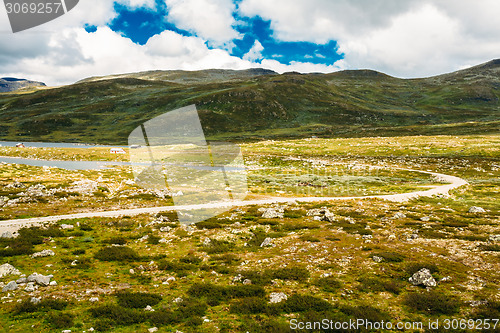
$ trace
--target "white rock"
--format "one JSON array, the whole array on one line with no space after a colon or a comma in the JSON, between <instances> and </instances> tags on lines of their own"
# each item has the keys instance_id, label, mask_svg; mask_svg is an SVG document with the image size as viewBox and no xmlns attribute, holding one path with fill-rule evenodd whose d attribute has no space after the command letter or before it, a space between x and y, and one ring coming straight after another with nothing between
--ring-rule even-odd
<instances>
[{"instance_id":1,"label":"white rock","mask_svg":"<svg viewBox=\"0 0 500 333\"><path fill-rule=\"evenodd\" d=\"M133 270L132 267L129 271L130 274L135 274L134 268Z\"/></svg>"},{"instance_id":2,"label":"white rock","mask_svg":"<svg viewBox=\"0 0 500 333\"><path fill-rule=\"evenodd\" d=\"M14 238L14 234L13 236L12 232L8 231L3 232L0 236L0 238Z\"/></svg>"},{"instance_id":3,"label":"white rock","mask_svg":"<svg viewBox=\"0 0 500 333\"><path fill-rule=\"evenodd\" d=\"M282 300L287 300L287 295L282 292L277 292L279 293L273 292L271 293L270 294L270 303L278 303L284 301Z\"/></svg>"},{"instance_id":4,"label":"white rock","mask_svg":"<svg viewBox=\"0 0 500 333\"><path fill-rule=\"evenodd\" d=\"M1 278L8 275L20 275L21 273L20 271L15 268L15 267L8 263L6 263L0 266L0 278Z\"/></svg>"},{"instance_id":5,"label":"white rock","mask_svg":"<svg viewBox=\"0 0 500 333\"><path fill-rule=\"evenodd\" d=\"M143 309L146 311L154 312L155 310L149 305L148 305Z\"/></svg>"},{"instance_id":6,"label":"white rock","mask_svg":"<svg viewBox=\"0 0 500 333\"><path fill-rule=\"evenodd\" d=\"M11 281L4 287L3 287L2 291L4 292L13 291L19 288L18 287L18 286L16 282L15 281Z\"/></svg>"},{"instance_id":7,"label":"white rock","mask_svg":"<svg viewBox=\"0 0 500 333\"><path fill-rule=\"evenodd\" d=\"M24 290L27 292L32 292L36 290L36 285L35 287L34 282L28 282Z\"/></svg>"},{"instance_id":8,"label":"white rock","mask_svg":"<svg viewBox=\"0 0 500 333\"><path fill-rule=\"evenodd\" d=\"M157 332L158 330L158 328L156 327L152 327L154 328L150 328L149 327L148 332L154 333L152 332Z\"/></svg>"},{"instance_id":9,"label":"white rock","mask_svg":"<svg viewBox=\"0 0 500 333\"><path fill-rule=\"evenodd\" d=\"M63 229L67 230L74 229L74 226L72 225L66 224L62 224L59 226Z\"/></svg>"},{"instance_id":10,"label":"white rock","mask_svg":"<svg viewBox=\"0 0 500 333\"><path fill-rule=\"evenodd\" d=\"M489 236L489 240L493 242L500 242L500 234L496 234L498 235L491 235Z\"/></svg>"},{"instance_id":11,"label":"white rock","mask_svg":"<svg viewBox=\"0 0 500 333\"><path fill-rule=\"evenodd\" d=\"M268 237L269 238L265 238L265 240L261 243L260 247L272 246L273 245L272 240L272 239Z\"/></svg>"},{"instance_id":12,"label":"white rock","mask_svg":"<svg viewBox=\"0 0 500 333\"><path fill-rule=\"evenodd\" d=\"M40 303L41 302L41 298L31 297L30 300L31 303L36 304Z\"/></svg>"},{"instance_id":13,"label":"white rock","mask_svg":"<svg viewBox=\"0 0 500 333\"><path fill-rule=\"evenodd\" d=\"M180 303L184 300L183 299L182 297L177 297L179 298L176 298L172 301L175 303Z\"/></svg>"},{"instance_id":14,"label":"white rock","mask_svg":"<svg viewBox=\"0 0 500 333\"><path fill-rule=\"evenodd\" d=\"M436 286L436 282L434 278L432 276L429 269L425 268L423 268L417 272L413 274L413 276L409 278L409 282L413 284L414 285L423 285L427 287L432 287Z\"/></svg>"},{"instance_id":15,"label":"white rock","mask_svg":"<svg viewBox=\"0 0 500 333\"><path fill-rule=\"evenodd\" d=\"M375 256L372 257L373 261L374 261L378 263L382 262L384 259L382 257L378 256L373 255Z\"/></svg>"},{"instance_id":16,"label":"white rock","mask_svg":"<svg viewBox=\"0 0 500 333\"><path fill-rule=\"evenodd\" d=\"M46 276L36 273L32 273L34 274L29 275L27 279L28 282L36 282L38 285L45 286L49 285L52 275L48 275Z\"/></svg>"},{"instance_id":17,"label":"white rock","mask_svg":"<svg viewBox=\"0 0 500 333\"><path fill-rule=\"evenodd\" d=\"M92 297L88 300L91 302L98 302L99 301L99 297Z\"/></svg>"},{"instance_id":18,"label":"white rock","mask_svg":"<svg viewBox=\"0 0 500 333\"><path fill-rule=\"evenodd\" d=\"M406 218L406 215L405 214L401 212L397 212L393 217L393 219L397 219Z\"/></svg>"},{"instance_id":19,"label":"white rock","mask_svg":"<svg viewBox=\"0 0 500 333\"><path fill-rule=\"evenodd\" d=\"M34 258L41 257L54 256L55 254L53 250L47 249L49 250L45 250L38 252L34 253L29 257Z\"/></svg>"},{"instance_id":20,"label":"white rock","mask_svg":"<svg viewBox=\"0 0 500 333\"><path fill-rule=\"evenodd\" d=\"M57 286L57 282L54 280L52 281L50 281L49 285L52 286Z\"/></svg>"},{"instance_id":21,"label":"white rock","mask_svg":"<svg viewBox=\"0 0 500 333\"><path fill-rule=\"evenodd\" d=\"M265 210L262 215L262 218L268 218L266 219L275 218L283 218L284 214L284 213L276 209L272 208L269 208Z\"/></svg>"},{"instance_id":22,"label":"white rock","mask_svg":"<svg viewBox=\"0 0 500 333\"><path fill-rule=\"evenodd\" d=\"M486 211L481 207L475 206L473 206L469 208L468 213L485 213Z\"/></svg>"}]
</instances>

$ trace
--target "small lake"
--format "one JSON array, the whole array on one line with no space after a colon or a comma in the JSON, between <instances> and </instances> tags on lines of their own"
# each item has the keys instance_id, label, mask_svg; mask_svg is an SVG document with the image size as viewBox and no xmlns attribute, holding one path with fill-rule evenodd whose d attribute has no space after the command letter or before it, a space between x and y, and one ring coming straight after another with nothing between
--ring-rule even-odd
<instances>
[{"instance_id":1,"label":"small lake","mask_svg":"<svg viewBox=\"0 0 500 333\"><path fill-rule=\"evenodd\" d=\"M83 148L106 147L118 147L125 148L129 146L111 145L99 145L79 143L70 143L48 142L39 142L9 141L0 141L0 146L9 147L15 147L19 143L23 143L26 147L45 148Z\"/></svg>"},{"instance_id":2,"label":"small lake","mask_svg":"<svg viewBox=\"0 0 500 333\"><path fill-rule=\"evenodd\" d=\"M15 157L0 157L0 163L21 164L26 165L44 167L42 166L55 167L70 170L82 170L105 169L111 167L115 165L130 165L130 162L123 162L101 161L63 161L39 160L23 158Z\"/></svg>"}]
</instances>

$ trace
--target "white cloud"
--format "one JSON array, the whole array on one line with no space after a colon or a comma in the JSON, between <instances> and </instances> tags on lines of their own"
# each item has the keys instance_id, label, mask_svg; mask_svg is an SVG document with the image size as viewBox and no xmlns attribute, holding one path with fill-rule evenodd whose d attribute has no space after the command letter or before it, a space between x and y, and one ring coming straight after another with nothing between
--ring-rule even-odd
<instances>
[{"instance_id":1,"label":"white cloud","mask_svg":"<svg viewBox=\"0 0 500 333\"><path fill-rule=\"evenodd\" d=\"M210 41L214 46L231 46L231 40L239 37L239 33L231 27L235 22L232 14L235 9L234 3L230 0L165 0L168 10L168 20L175 24L179 28L193 32L198 36Z\"/></svg>"},{"instance_id":2,"label":"white cloud","mask_svg":"<svg viewBox=\"0 0 500 333\"><path fill-rule=\"evenodd\" d=\"M474 1L464 0L428 0L424 1L408 0L360 0L356 1L306 0L243 0L239 6L241 14L251 16L258 15L271 22L275 38L285 41L309 41L317 43L325 43L330 40L337 41L340 52L345 52L344 65L350 68L370 68L386 72L392 75L404 77L415 77L438 74L455 70L471 64L478 64L500 56L500 21L497 16L500 11L500 2L495 0Z\"/></svg>"},{"instance_id":3,"label":"white cloud","mask_svg":"<svg viewBox=\"0 0 500 333\"><path fill-rule=\"evenodd\" d=\"M257 40L256 40L253 45L250 49L243 57L243 59L251 61L255 61L263 58L261 53L264 49L264 48L261 43Z\"/></svg>"}]
</instances>

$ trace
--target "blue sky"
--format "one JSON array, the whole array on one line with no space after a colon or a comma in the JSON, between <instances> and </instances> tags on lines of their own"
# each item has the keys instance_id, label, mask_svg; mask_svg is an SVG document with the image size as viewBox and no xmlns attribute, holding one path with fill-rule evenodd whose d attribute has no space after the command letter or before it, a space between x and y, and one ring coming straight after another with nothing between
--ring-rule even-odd
<instances>
[{"instance_id":1,"label":"blue sky","mask_svg":"<svg viewBox=\"0 0 500 333\"><path fill-rule=\"evenodd\" d=\"M248 53L257 40L262 46L261 57L253 60L258 63L263 59L272 59L289 66L292 62L306 62L316 64L332 65L344 56L337 51L337 43L333 40L319 44L307 41L281 41L274 38L270 20L266 20L259 16L241 16L236 10L233 14L236 23L231 27L239 33L238 37L227 42L231 46L226 48L230 55L242 58ZM140 45L146 44L149 38L166 30L172 31L184 36L197 36L196 32L180 29L173 23L168 20L169 7L162 1L155 0L154 8L146 7L132 8L124 4L114 3L114 7L117 15L108 25L112 30L121 34L125 37ZM216 48L209 39L204 43L211 49ZM86 29L89 33L95 30L95 26L86 25Z\"/></svg>"}]
</instances>

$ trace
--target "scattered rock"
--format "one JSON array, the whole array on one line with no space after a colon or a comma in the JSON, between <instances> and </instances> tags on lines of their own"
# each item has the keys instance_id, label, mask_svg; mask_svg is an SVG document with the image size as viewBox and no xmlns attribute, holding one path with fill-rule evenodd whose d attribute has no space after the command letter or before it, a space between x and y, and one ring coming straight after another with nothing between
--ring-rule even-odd
<instances>
[{"instance_id":1,"label":"scattered rock","mask_svg":"<svg viewBox=\"0 0 500 333\"><path fill-rule=\"evenodd\" d=\"M158 328L156 327L152 327L154 328L150 328L149 327L148 332L154 333L152 332L157 332L158 330Z\"/></svg>"},{"instance_id":2,"label":"scattered rock","mask_svg":"<svg viewBox=\"0 0 500 333\"><path fill-rule=\"evenodd\" d=\"M32 292L36 290L37 288L38 287L34 285L34 282L28 282L24 290L27 292Z\"/></svg>"},{"instance_id":3,"label":"scattered rock","mask_svg":"<svg viewBox=\"0 0 500 333\"><path fill-rule=\"evenodd\" d=\"M53 256L55 255L54 251L53 251L49 249L45 250L38 252L35 253L30 256L32 258L42 257Z\"/></svg>"},{"instance_id":4,"label":"scattered rock","mask_svg":"<svg viewBox=\"0 0 500 333\"><path fill-rule=\"evenodd\" d=\"M233 278L232 281L233 283L238 282L240 282L243 277L241 274L239 274Z\"/></svg>"},{"instance_id":5,"label":"scattered rock","mask_svg":"<svg viewBox=\"0 0 500 333\"><path fill-rule=\"evenodd\" d=\"M3 287L2 291L4 292L13 291L18 289L18 286L16 282L15 281L11 281L4 287Z\"/></svg>"},{"instance_id":6,"label":"scattered rock","mask_svg":"<svg viewBox=\"0 0 500 333\"><path fill-rule=\"evenodd\" d=\"M268 208L263 211L262 218L270 219L273 218L283 218L284 214L284 210L282 209Z\"/></svg>"},{"instance_id":7,"label":"scattered rock","mask_svg":"<svg viewBox=\"0 0 500 333\"><path fill-rule=\"evenodd\" d=\"M147 305L144 309L144 311L148 311L152 312L156 311L149 305Z\"/></svg>"},{"instance_id":8,"label":"scattered rock","mask_svg":"<svg viewBox=\"0 0 500 333\"><path fill-rule=\"evenodd\" d=\"M436 286L436 282L434 278L432 276L429 269L425 268L423 268L417 272L413 274L413 276L409 278L409 282L413 284L414 285L423 285L427 287L432 287Z\"/></svg>"},{"instance_id":9,"label":"scattered rock","mask_svg":"<svg viewBox=\"0 0 500 333\"><path fill-rule=\"evenodd\" d=\"M135 274L134 268L133 270L132 267L129 271L130 274Z\"/></svg>"},{"instance_id":10,"label":"scattered rock","mask_svg":"<svg viewBox=\"0 0 500 333\"><path fill-rule=\"evenodd\" d=\"M23 284L27 283L27 279L26 277L22 277L17 280L16 281L17 284Z\"/></svg>"},{"instance_id":11,"label":"scattered rock","mask_svg":"<svg viewBox=\"0 0 500 333\"><path fill-rule=\"evenodd\" d=\"M250 279L244 279L242 283L245 285L249 285L253 283L252 282Z\"/></svg>"},{"instance_id":12,"label":"scattered rock","mask_svg":"<svg viewBox=\"0 0 500 333\"><path fill-rule=\"evenodd\" d=\"M29 275L27 279L28 282L35 282L39 285L44 286L48 286L52 277L52 275L48 275L46 276L36 273L32 273L34 274Z\"/></svg>"},{"instance_id":13,"label":"scattered rock","mask_svg":"<svg viewBox=\"0 0 500 333\"><path fill-rule=\"evenodd\" d=\"M270 293L270 303L279 303L285 300L287 300L287 295L282 292L274 292Z\"/></svg>"},{"instance_id":14,"label":"scattered rock","mask_svg":"<svg viewBox=\"0 0 500 333\"><path fill-rule=\"evenodd\" d=\"M397 212L393 217L393 219L397 219L406 218L406 215L405 214L401 212Z\"/></svg>"},{"instance_id":15,"label":"scattered rock","mask_svg":"<svg viewBox=\"0 0 500 333\"><path fill-rule=\"evenodd\" d=\"M92 297L88 300L93 303L95 302L98 302L99 301L99 297Z\"/></svg>"},{"instance_id":16,"label":"scattered rock","mask_svg":"<svg viewBox=\"0 0 500 333\"><path fill-rule=\"evenodd\" d=\"M423 222L429 222L430 221L430 217L426 216L422 217L419 219Z\"/></svg>"},{"instance_id":17,"label":"scattered rock","mask_svg":"<svg viewBox=\"0 0 500 333\"><path fill-rule=\"evenodd\" d=\"M272 239L268 237L261 243L260 247L272 246L273 245L272 240Z\"/></svg>"},{"instance_id":18,"label":"scattered rock","mask_svg":"<svg viewBox=\"0 0 500 333\"><path fill-rule=\"evenodd\" d=\"M0 266L0 278L1 278L8 275L19 275L22 273L10 264L7 263Z\"/></svg>"},{"instance_id":19,"label":"scattered rock","mask_svg":"<svg viewBox=\"0 0 500 333\"><path fill-rule=\"evenodd\" d=\"M26 188L26 184L25 186L23 183L16 181L14 181L14 182L6 186L8 188Z\"/></svg>"},{"instance_id":20,"label":"scattered rock","mask_svg":"<svg viewBox=\"0 0 500 333\"><path fill-rule=\"evenodd\" d=\"M70 333L73 331L69 330L63 330L62 333Z\"/></svg>"},{"instance_id":21,"label":"scattered rock","mask_svg":"<svg viewBox=\"0 0 500 333\"><path fill-rule=\"evenodd\" d=\"M31 296L30 301L32 304L37 304L41 302L41 298L32 297Z\"/></svg>"},{"instance_id":22,"label":"scattered rock","mask_svg":"<svg viewBox=\"0 0 500 333\"><path fill-rule=\"evenodd\" d=\"M469 208L468 213L485 213L486 211L481 207L475 206L473 206Z\"/></svg>"},{"instance_id":23,"label":"scattered rock","mask_svg":"<svg viewBox=\"0 0 500 333\"><path fill-rule=\"evenodd\" d=\"M500 242L500 234L496 234L498 235L491 235L489 236L489 240L493 242Z\"/></svg>"},{"instance_id":24,"label":"scattered rock","mask_svg":"<svg viewBox=\"0 0 500 333\"><path fill-rule=\"evenodd\" d=\"M176 298L172 301L175 303L179 303L183 301L183 298L179 297L177 298Z\"/></svg>"},{"instance_id":25,"label":"scattered rock","mask_svg":"<svg viewBox=\"0 0 500 333\"><path fill-rule=\"evenodd\" d=\"M52 281L50 281L49 285L52 286L57 286L57 282L54 280Z\"/></svg>"},{"instance_id":26,"label":"scattered rock","mask_svg":"<svg viewBox=\"0 0 500 333\"><path fill-rule=\"evenodd\" d=\"M62 224L59 226L63 229L68 230L74 229L74 227L75 226L66 224Z\"/></svg>"},{"instance_id":27,"label":"scattered rock","mask_svg":"<svg viewBox=\"0 0 500 333\"><path fill-rule=\"evenodd\" d=\"M382 257L378 256L373 256L372 258L374 262L380 263L381 262L384 260Z\"/></svg>"},{"instance_id":28,"label":"scattered rock","mask_svg":"<svg viewBox=\"0 0 500 333\"><path fill-rule=\"evenodd\" d=\"M14 234L13 236L12 232L8 231L3 232L0 236L0 238L14 238Z\"/></svg>"}]
</instances>

